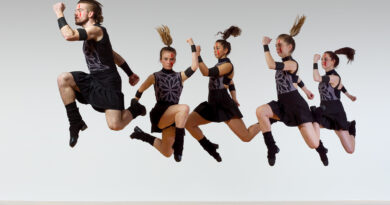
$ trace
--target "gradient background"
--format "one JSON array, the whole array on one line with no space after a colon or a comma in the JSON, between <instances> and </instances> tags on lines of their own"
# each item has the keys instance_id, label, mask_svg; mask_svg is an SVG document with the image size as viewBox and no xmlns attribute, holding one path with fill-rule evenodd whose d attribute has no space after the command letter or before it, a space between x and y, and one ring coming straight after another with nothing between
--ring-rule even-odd
<instances>
[{"instance_id":1,"label":"gradient background","mask_svg":"<svg viewBox=\"0 0 390 205\"><path fill-rule=\"evenodd\" d=\"M243 31L240 37L229 39L233 49L230 57L236 68L235 81L240 107L247 125L256 122L255 108L276 98L274 71L267 70L260 39L265 35L275 38L279 34L288 32L297 14L306 14L307 20L301 32L296 38L297 47L294 56L300 64L300 74L307 86L316 96L310 105L319 105L318 85L312 79L312 62L313 54L348 46L356 49L355 62L346 66L346 58L342 56L338 71L350 93L357 96L358 100L353 103L346 97L342 97L348 118L357 120L356 152L351 156L344 151L337 136L331 131L321 129L322 139L329 152L330 166L324 167L315 151L307 148L297 128L290 128L279 122L272 128L276 140L281 150L275 167L269 167L266 158L266 150L261 133L250 143L243 143L223 124L211 124L201 127L207 137L213 141L219 143L223 162L217 164L187 132L183 160L180 164L169 158L165 158L149 145L128 138L135 124L150 131L149 116L138 118L122 131L116 132L108 130L104 115L96 112L89 106L78 104L82 115L89 127L81 136L78 145L72 150L68 145L68 124L64 107L59 95L56 78L62 72L87 69L80 42L66 42L60 34L52 7L56 1L41 0L37 1L4 1L0 8L0 21L2 28L0 35L0 86L1 90L0 139L0 200L113 201L264 201L329 200L390 200L390 163L388 146L390 142L386 121L389 114L387 90L390 86L388 65L389 29L388 23L390 18L388 1L221 1L146 0L140 1L102 1L105 20L103 24L108 29L114 49L123 56L131 67L143 80L150 74L161 69L157 53L163 45L154 27L165 23L170 27L178 55L174 70L181 71L191 64L191 53L185 39L192 36L196 44L202 45L202 56L207 65L213 66L216 62L212 49L218 31L222 31L232 25L238 25ZM208 79L197 73L186 82L180 102L190 105L191 109L207 99ZM130 87L124 73L120 71L123 81L123 91L128 105L139 86ZM69 24L75 29L73 14L77 1L65 1L66 6L65 15ZM145 92L141 101L150 110L155 103L154 92L151 88ZM271 46L272 54L277 59L272 41Z\"/></svg>"}]
</instances>

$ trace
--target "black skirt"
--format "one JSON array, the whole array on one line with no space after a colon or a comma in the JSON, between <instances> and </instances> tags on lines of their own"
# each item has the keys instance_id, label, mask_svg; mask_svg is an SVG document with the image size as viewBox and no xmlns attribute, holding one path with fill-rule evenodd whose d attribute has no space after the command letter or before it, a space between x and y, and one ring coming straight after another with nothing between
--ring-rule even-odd
<instances>
[{"instance_id":1,"label":"black skirt","mask_svg":"<svg viewBox=\"0 0 390 205\"><path fill-rule=\"evenodd\" d=\"M320 107L314 107L314 106L311 108L314 114L312 115L315 117L315 121L317 122L325 128L332 130L348 130L350 124L351 123L347 121L347 117L341 101L337 100L334 100L330 101L321 101Z\"/></svg>"},{"instance_id":2,"label":"black skirt","mask_svg":"<svg viewBox=\"0 0 390 205\"><path fill-rule=\"evenodd\" d=\"M158 127L158 124L162 116L165 112L170 106L175 104L176 103L162 102L157 102L154 107L150 112L151 130L151 132L157 132L161 133L162 131L163 130ZM162 129L164 129L168 127L173 126L176 124L174 123L164 128Z\"/></svg>"},{"instance_id":3,"label":"black skirt","mask_svg":"<svg viewBox=\"0 0 390 205\"><path fill-rule=\"evenodd\" d=\"M240 111L237 105L230 96L227 91L227 89L220 89L218 90L210 90L209 92L208 101L206 101L197 106L194 111L201 115L205 119L212 122L224 122L234 118L242 118L243 116Z\"/></svg>"},{"instance_id":4,"label":"black skirt","mask_svg":"<svg viewBox=\"0 0 390 205\"><path fill-rule=\"evenodd\" d=\"M86 104L90 104L96 111L101 112L105 112L106 109L120 110L124 110L124 96L121 90L121 79L116 69L109 69L109 70L98 72L94 72L90 74L85 73L80 71L72 72L71 73L77 86L80 90L80 92L75 92L77 100L81 103Z\"/></svg>"},{"instance_id":5,"label":"black skirt","mask_svg":"<svg viewBox=\"0 0 390 205\"><path fill-rule=\"evenodd\" d=\"M297 90L291 92L279 95L278 97L278 101L272 101L268 104L271 108L274 114L278 116L283 123L288 126L297 126L309 122L313 122L312 114L309 107L307 103L298 92Z\"/></svg>"}]
</instances>

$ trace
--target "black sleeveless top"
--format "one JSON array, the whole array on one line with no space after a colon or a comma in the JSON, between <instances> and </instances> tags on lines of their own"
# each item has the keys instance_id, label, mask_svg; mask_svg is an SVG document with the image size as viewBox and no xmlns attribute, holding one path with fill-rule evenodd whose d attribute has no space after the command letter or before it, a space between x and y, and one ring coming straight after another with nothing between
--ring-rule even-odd
<instances>
[{"instance_id":1,"label":"black sleeveless top","mask_svg":"<svg viewBox=\"0 0 390 205\"><path fill-rule=\"evenodd\" d=\"M157 102L166 102L176 104L180 103L179 102L183 87L182 81L181 74L180 72L176 72L172 70L167 70L163 68L161 71L157 72L154 73L155 81L154 87L155 91L155 94Z\"/></svg>"},{"instance_id":2,"label":"black sleeveless top","mask_svg":"<svg viewBox=\"0 0 390 205\"><path fill-rule=\"evenodd\" d=\"M318 88L319 88L319 92L321 97L321 101L325 101L340 100L340 90L338 90L338 88L341 82L341 78L338 73L334 70L332 70L327 72L326 71L326 75L335 75L339 77L339 81L336 87L334 88L332 87L330 83L320 82Z\"/></svg>"},{"instance_id":3,"label":"black sleeveless top","mask_svg":"<svg viewBox=\"0 0 390 205\"><path fill-rule=\"evenodd\" d=\"M298 63L290 56L289 56L282 59L283 62L290 60L291 60L297 63L297 70L293 73L289 73L291 72L281 70L277 70L275 74L276 86L278 95L279 95L291 92L296 90L296 89L293 84L294 83L294 79L297 78L296 75L298 71Z\"/></svg>"},{"instance_id":4,"label":"black sleeveless top","mask_svg":"<svg viewBox=\"0 0 390 205\"><path fill-rule=\"evenodd\" d=\"M91 72L95 72L104 71L110 69L116 69L116 68L113 55L112 47L110 41L109 36L105 28L98 24L94 25L97 26L101 28L103 32L103 37L100 41L90 40L85 40L83 46L83 51L85 56L89 71Z\"/></svg>"},{"instance_id":5,"label":"black sleeveless top","mask_svg":"<svg viewBox=\"0 0 390 205\"><path fill-rule=\"evenodd\" d=\"M232 70L228 73L222 76L216 76L218 77L211 76L209 80L209 90L215 90L226 89L224 85L229 85L231 80L228 76L233 72L234 68L233 64L232 66ZM216 67L225 63L231 63L231 62L229 58L225 58L223 59L218 59L218 63L215 65Z\"/></svg>"}]
</instances>

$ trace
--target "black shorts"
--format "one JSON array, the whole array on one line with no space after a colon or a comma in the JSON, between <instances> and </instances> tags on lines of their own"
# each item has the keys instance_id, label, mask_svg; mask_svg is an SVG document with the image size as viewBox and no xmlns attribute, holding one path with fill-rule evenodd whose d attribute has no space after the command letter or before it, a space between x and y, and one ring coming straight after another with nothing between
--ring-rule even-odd
<instances>
[{"instance_id":1,"label":"black shorts","mask_svg":"<svg viewBox=\"0 0 390 205\"><path fill-rule=\"evenodd\" d=\"M77 101L84 104L90 104L96 111L103 112L107 109L120 110L124 110L124 96L121 90L121 79L116 69L111 69L99 72L96 72L89 74L79 71L71 72L72 75L77 86L80 90L80 92L75 91Z\"/></svg>"}]
</instances>

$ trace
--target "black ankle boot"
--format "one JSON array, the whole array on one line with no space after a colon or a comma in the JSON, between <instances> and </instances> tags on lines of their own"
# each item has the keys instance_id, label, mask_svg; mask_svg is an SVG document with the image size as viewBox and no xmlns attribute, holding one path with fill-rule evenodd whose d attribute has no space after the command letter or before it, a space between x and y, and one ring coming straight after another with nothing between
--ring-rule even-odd
<instances>
[{"instance_id":1,"label":"black ankle boot","mask_svg":"<svg viewBox=\"0 0 390 205\"><path fill-rule=\"evenodd\" d=\"M68 118L70 125L69 130L70 134L70 138L69 145L72 147L74 147L77 143L79 135L79 132L84 130L87 129L87 126L85 122L83 121L78 109L76 105L76 102L73 102L65 106L67 113Z\"/></svg>"},{"instance_id":2,"label":"black ankle boot","mask_svg":"<svg viewBox=\"0 0 390 205\"><path fill-rule=\"evenodd\" d=\"M199 140L200 145L202 146L204 150L208 152L217 162L221 162L222 160L221 156L220 155L217 151L217 150L219 147L219 145L211 142L204 136L201 140Z\"/></svg>"},{"instance_id":3,"label":"black ankle boot","mask_svg":"<svg viewBox=\"0 0 390 205\"><path fill-rule=\"evenodd\" d=\"M70 133L70 137L69 146L73 148L77 143L79 136L79 132L84 130L87 129L87 126L83 120L82 119L79 123L72 125L70 125L69 129Z\"/></svg>"},{"instance_id":4,"label":"black ankle boot","mask_svg":"<svg viewBox=\"0 0 390 205\"><path fill-rule=\"evenodd\" d=\"M263 132L264 140L264 141L266 145L268 150L267 154L268 162L270 166L274 166L276 161L276 154L279 153L280 149L276 146L274 139L271 132L265 132L264 134Z\"/></svg>"},{"instance_id":5,"label":"black ankle boot","mask_svg":"<svg viewBox=\"0 0 390 205\"><path fill-rule=\"evenodd\" d=\"M146 110L145 106L144 106L138 102L139 101L134 98L131 101L131 105L128 109L132 115L132 116L134 120L137 116L142 115L140 116L145 116L146 114Z\"/></svg>"},{"instance_id":6,"label":"black ankle boot","mask_svg":"<svg viewBox=\"0 0 390 205\"><path fill-rule=\"evenodd\" d=\"M185 131L184 128L176 128L175 133L175 141L172 147L174 151L174 158L176 162L180 162L182 159L183 152L184 140Z\"/></svg>"},{"instance_id":7,"label":"black ankle boot","mask_svg":"<svg viewBox=\"0 0 390 205\"><path fill-rule=\"evenodd\" d=\"M137 126L134 129L134 131L130 136L131 139L137 139L148 143L153 146L154 142L154 141L156 137L153 136L144 132Z\"/></svg>"},{"instance_id":8,"label":"black ankle boot","mask_svg":"<svg viewBox=\"0 0 390 205\"><path fill-rule=\"evenodd\" d=\"M317 151L324 166L328 166L329 163L327 155L328 150L324 147L322 141L320 141L320 144L318 148L316 148L316 152Z\"/></svg>"}]
</instances>

